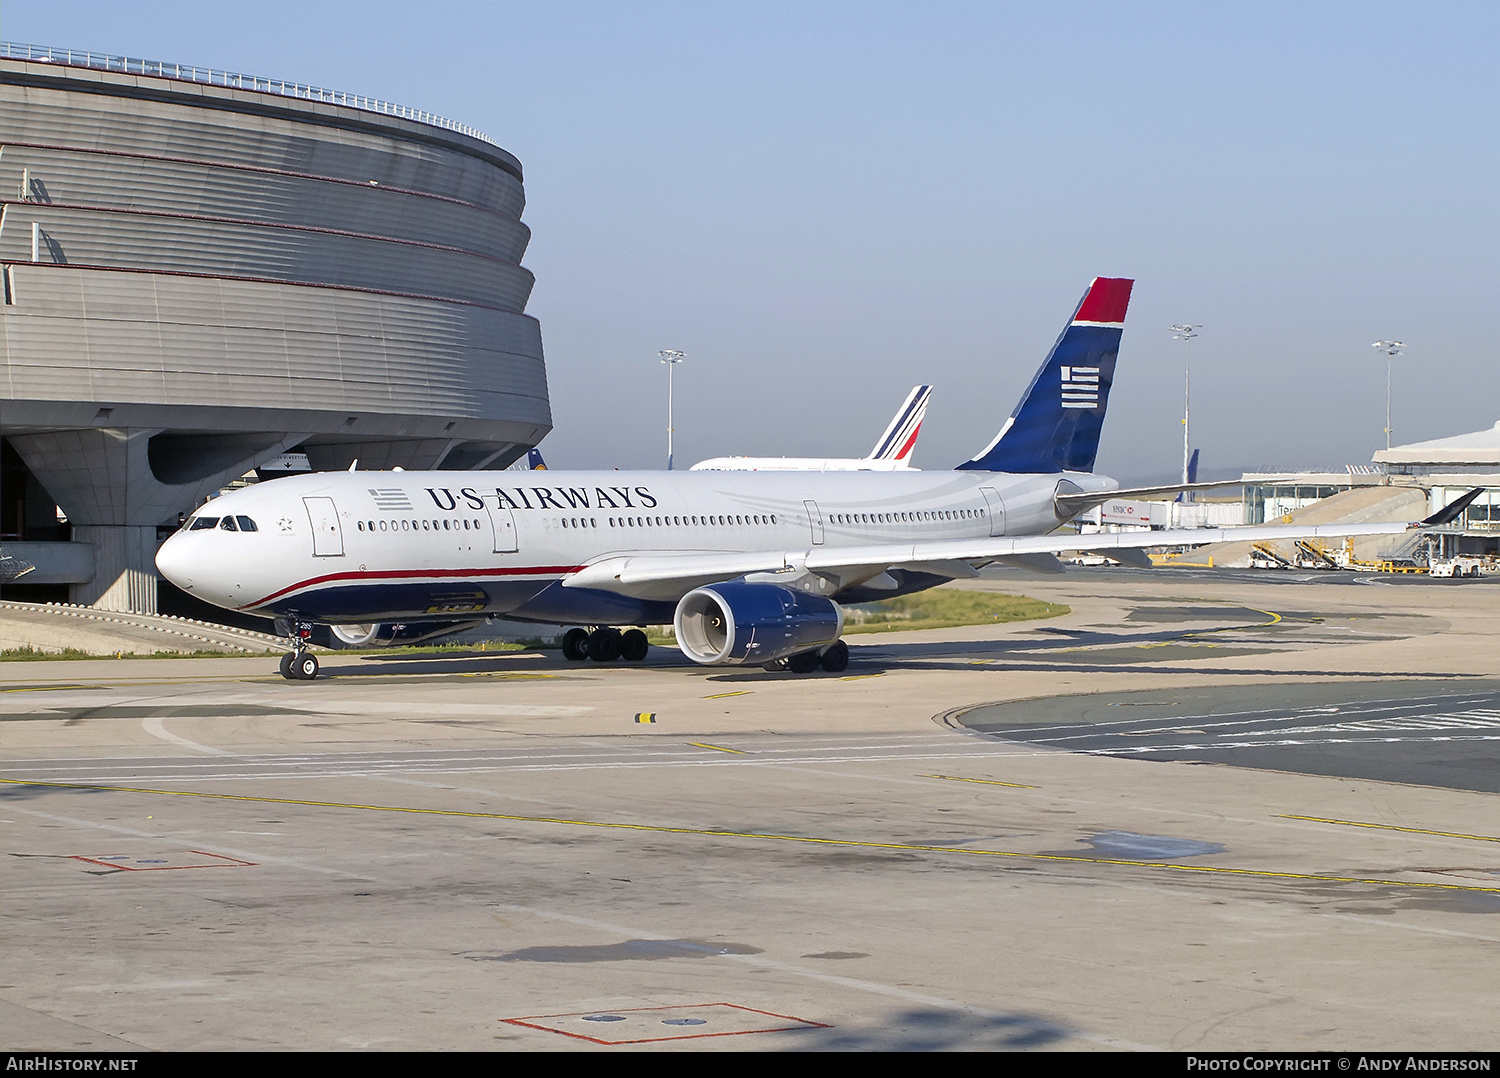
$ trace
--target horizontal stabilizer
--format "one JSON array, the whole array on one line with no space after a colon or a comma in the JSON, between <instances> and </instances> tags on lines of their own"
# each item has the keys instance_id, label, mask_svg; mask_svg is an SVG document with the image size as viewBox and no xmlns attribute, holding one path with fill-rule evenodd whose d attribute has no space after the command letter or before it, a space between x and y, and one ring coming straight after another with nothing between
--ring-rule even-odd
<instances>
[{"instance_id":1,"label":"horizontal stabilizer","mask_svg":"<svg viewBox=\"0 0 1500 1078\"><path fill-rule=\"evenodd\" d=\"M1057 493L1054 500L1057 514L1061 519L1066 520L1103 503L1118 498L1129 499L1150 498L1185 491L1199 491L1243 486L1244 480L1239 479L1223 481L1147 487L1123 488L1095 492L1083 491Z\"/></svg>"}]
</instances>

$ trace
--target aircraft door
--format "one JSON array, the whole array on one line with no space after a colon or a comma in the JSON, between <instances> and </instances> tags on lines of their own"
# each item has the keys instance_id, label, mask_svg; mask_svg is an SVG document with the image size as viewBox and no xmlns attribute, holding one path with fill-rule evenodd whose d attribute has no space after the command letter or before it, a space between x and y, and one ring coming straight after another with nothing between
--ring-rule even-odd
<instances>
[{"instance_id":1,"label":"aircraft door","mask_svg":"<svg viewBox=\"0 0 1500 1078\"><path fill-rule=\"evenodd\" d=\"M497 553L518 552L518 536L513 511L508 507L500 505L498 497L493 505L486 498L486 506L492 523L494 536L493 551Z\"/></svg>"},{"instance_id":2,"label":"aircraft door","mask_svg":"<svg viewBox=\"0 0 1500 1078\"><path fill-rule=\"evenodd\" d=\"M812 545L822 545L824 541L824 526L820 508L814 500L805 500L804 504L808 511L811 534Z\"/></svg>"},{"instance_id":3,"label":"aircraft door","mask_svg":"<svg viewBox=\"0 0 1500 1078\"><path fill-rule=\"evenodd\" d=\"M320 557L343 556L344 552L341 529L335 504L330 497L304 497L303 501L310 520L313 538L313 554Z\"/></svg>"},{"instance_id":4,"label":"aircraft door","mask_svg":"<svg viewBox=\"0 0 1500 1078\"><path fill-rule=\"evenodd\" d=\"M981 487L981 492L984 496L988 509L991 536L1003 536L1005 532L1005 507L1004 502L996 489L989 487Z\"/></svg>"}]
</instances>

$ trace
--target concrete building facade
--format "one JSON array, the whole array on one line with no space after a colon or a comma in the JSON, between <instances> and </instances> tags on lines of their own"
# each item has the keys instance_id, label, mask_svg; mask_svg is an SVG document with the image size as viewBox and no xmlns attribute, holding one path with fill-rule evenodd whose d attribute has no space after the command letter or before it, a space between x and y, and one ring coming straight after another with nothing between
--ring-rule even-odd
<instances>
[{"instance_id":1,"label":"concrete building facade","mask_svg":"<svg viewBox=\"0 0 1500 1078\"><path fill-rule=\"evenodd\" d=\"M56 521L38 520L36 484L66 513L74 540L92 548L90 579L70 579L72 601L137 612L155 609L154 555L159 533L225 483L289 449L307 453L313 469L504 467L543 437L552 426L539 325L524 312L534 280L520 262L528 243L521 164L491 140L439 117L340 93L197 68L27 46L0 45L0 241L0 431L6 443L6 538L44 540Z\"/></svg>"}]
</instances>

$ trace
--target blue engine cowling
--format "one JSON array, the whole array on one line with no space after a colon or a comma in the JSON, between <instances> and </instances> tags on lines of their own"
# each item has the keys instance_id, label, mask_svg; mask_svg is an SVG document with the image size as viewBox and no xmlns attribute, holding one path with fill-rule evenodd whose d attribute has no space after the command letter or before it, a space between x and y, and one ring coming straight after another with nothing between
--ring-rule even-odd
<instances>
[{"instance_id":1,"label":"blue engine cowling","mask_svg":"<svg viewBox=\"0 0 1500 1078\"><path fill-rule=\"evenodd\" d=\"M758 665L836 643L843 631L843 610L831 600L775 584L735 581L698 588L682 598L676 608L674 624L678 646L690 659L702 664Z\"/></svg>"}]
</instances>

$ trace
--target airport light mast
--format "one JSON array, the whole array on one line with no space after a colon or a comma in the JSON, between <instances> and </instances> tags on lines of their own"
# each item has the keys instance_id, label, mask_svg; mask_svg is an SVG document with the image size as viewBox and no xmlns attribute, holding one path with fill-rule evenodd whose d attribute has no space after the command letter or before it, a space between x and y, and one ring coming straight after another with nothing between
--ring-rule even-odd
<instances>
[{"instance_id":1,"label":"airport light mast","mask_svg":"<svg viewBox=\"0 0 1500 1078\"><path fill-rule=\"evenodd\" d=\"M1190 341L1198 336L1195 331L1203 326L1191 324L1180 324L1171 326L1173 338L1184 341L1184 416L1182 421L1184 441L1182 473L1182 481L1185 486L1189 481L1190 451L1190 429L1189 425L1190 411Z\"/></svg>"},{"instance_id":2,"label":"airport light mast","mask_svg":"<svg viewBox=\"0 0 1500 1078\"><path fill-rule=\"evenodd\" d=\"M685 359L685 353L679 350L661 350L658 354L662 363L668 366L668 383L667 470L673 470L673 370L674 366Z\"/></svg>"},{"instance_id":3,"label":"airport light mast","mask_svg":"<svg viewBox=\"0 0 1500 1078\"><path fill-rule=\"evenodd\" d=\"M1388 340L1374 341L1372 347L1383 350L1387 357L1387 399L1385 433L1387 450L1391 449L1392 433L1391 403L1392 389L1392 362L1394 357L1400 355L1405 346L1403 342Z\"/></svg>"}]
</instances>

